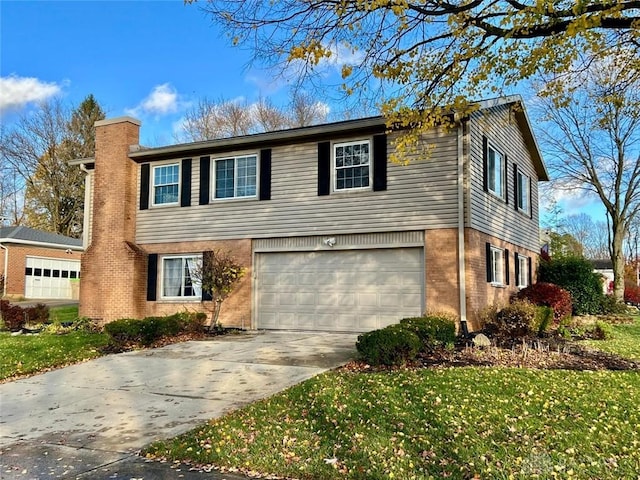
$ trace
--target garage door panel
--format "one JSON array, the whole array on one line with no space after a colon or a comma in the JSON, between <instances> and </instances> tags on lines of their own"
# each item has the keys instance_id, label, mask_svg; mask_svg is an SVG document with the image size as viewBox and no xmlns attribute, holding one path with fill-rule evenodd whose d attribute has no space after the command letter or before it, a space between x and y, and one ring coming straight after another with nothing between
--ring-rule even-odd
<instances>
[{"instance_id":1,"label":"garage door panel","mask_svg":"<svg viewBox=\"0 0 640 480\"><path fill-rule=\"evenodd\" d=\"M258 253L256 260L256 307L258 328L286 328L310 330L367 331L394 323L406 316L419 315L422 309L424 273L422 248L388 249L309 252Z\"/></svg>"},{"instance_id":2,"label":"garage door panel","mask_svg":"<svg viewBox=\"0 0 640 480\"><path fill-rule=\"evenodd\" d=\"M80 260L57 259L36 257L27 257L25 264L25 295L27 298L42 299L69 299L73 298L72 281L74 279L79 278L80 266Z\"/></svg>"}]
</instances>

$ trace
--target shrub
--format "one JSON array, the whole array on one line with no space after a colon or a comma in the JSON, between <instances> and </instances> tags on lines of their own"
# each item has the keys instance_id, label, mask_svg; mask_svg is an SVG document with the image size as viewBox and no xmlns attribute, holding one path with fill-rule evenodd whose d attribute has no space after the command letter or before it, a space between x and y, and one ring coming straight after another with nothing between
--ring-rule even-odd
<instances>
[{"instance_id":1,"label":"shrub","mask_svg":"<svg viewBox=\"0 0 640 480\"><path fill-rule=\"evenodd\" d=\"M21 330L27 322L24 310L20 306L12 305L7 300L0 300L0 315L4 324L4 328L12 332Z\"/></svg>"},{"instance_id":2,"label":"shrub","mask_svg":"<svg viewBox=\"0 0 640 480\"><path fill-rule=\"evenodd\" d=\"M553 322L554 316L554 312L552 308L547 306L537 306L533 329L539 336L543 336L544 333L548 331Z\"/></svg>"},{"instance_id":3,"label":"shrub","mask_svg":"<svg viewBox=\"0 0 640 480\"><path fill-rule=\"evenodd\" d=\"M402 319L400 323L404 328L416 334L423 344L423 347L429 349L454 343L456 338L456 331L455 320L451 317L445 314L430 314L423 317L414 317Z\"/></svg>"},{"instance_id":4,"label":"shrub","mask_svg":"<svg viewBox=\"0 0 640 480\"><path fill-rule=\"evenodd\" d=\"M598 340L607 340L613 338L613 330L612 326L605 322L601 321L597 321L594 327L589 332L591 338Z\"/></svg>"},{"instance_id":5,"label":"shrub","mask_svg":"<svg viewBox=\"0 0 640 480\"><path fill-rule=\"evenodd\" d=\"M624 301L632 304L637 306L640 305L640 287L636 285L629 285L625 286L624 293Z\"/></svg>"},{"instance_id":6,"label":"shrub","mask_svg":"<svg viewBox=\"0 0 640 480\"><path fill-rule=\"evenodd\" d=\"M117 349L121 349L130 346L149 346L160 339L177 335L186 332L199 332L204 330L204 322L206 319L206 314L202 313L192 313L184 312L162 317L147 317L141 320L135 319L122 319L111 322L105 325L104 330L110 336L111 346Z\"/></svg>"},{"instance_id":7,"label":"shrub","mask_svg":"<svg viewBox=\"0 0 640 480\"><path fill-rule=\"evenodd\" d=\"M593 271L593 266L589 261L581 257L572 256L541 262L538 271L538 281L556 284L570 292L573 304L573 313L577 315L596 314L600 311L601 301L603 295L601 277Z\"/></svg>"},{"instance_id":8,"label":"shrub","mask_svg":"<svg viewBox=\"0 0 640 480\"><path fill-rule=\"evenodd\" d=\"M511 304L506 306L498 311L494 322L487 325L488 332L499 336L503 336L511 338L517 338L527 336L535 330L536 326L536 306L529 302L525 301L515 301Z\"/></svg>"},{"instance_id":9,"label":"shrub","mask_svg":"<svg viewBox=\"0 0 640 480\"><path fill-rule=\"evenodd\" d=\"M626 314L628 309L626 304L617 300L613 295L603 295L601 298L600 313L604 315L621 314Z\"/></svg>"},{"instance_id":10,"label":"shrub","mask_svg":"<svg viewBox=\"0 0 640 480\"><path fill-rule=\"evenodd\" d=\"M521 300L526 300L536 305L549 307L553 309L554 313L554 321L558 323L572 314L572 303L570 293L556 285L544 282L539 282L522 289L514 298Z\"/></svg>"},{"instance_id":11,"label":"shrub","mask_svg":"<svg viewBox=\"0 0 640 480\"><path fill-rule=\"evenodd\" d=\"M402 365L415 359L421 347L421 340L415 333L407 329L403 325L395 324L387 327L362 334L358 337L356 348L366 362L372 365Z\"/></svg>"},{"instance_id":12,"label":"shrub","mask_svg":"<svg viewBox=\"0 0 640 480\"><path fill-rule=\"evenodd\" d=\"M39 303L32 307L28 307L24 309L28 323L49 323L49 308L46 304Z\"/></svg>"}]
</instances>

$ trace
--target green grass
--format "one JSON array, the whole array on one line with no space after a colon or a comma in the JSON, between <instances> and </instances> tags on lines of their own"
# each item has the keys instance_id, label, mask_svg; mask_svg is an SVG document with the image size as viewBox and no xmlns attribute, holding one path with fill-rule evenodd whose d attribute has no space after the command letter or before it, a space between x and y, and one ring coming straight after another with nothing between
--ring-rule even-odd
<instances>
[{"instance_id":1,"label":"green grass","mask_svg":"<svg viewBox=\"0 0 640 480\"><path fill-rule=\"evenodd\" d=\"M633 324L612 325L613 334L613 338L609 340L599 341L585 341L584 343L589 346L606 352L613 353L632 360L640 361L640 316L636 316Z\"/></svg>"},{"instance_id":2,"label":"green grass","mask_svg":"<svg viewBox=\"0 0 640 480\"><path fill-rule=\"evenodd\" d=\"M174 439L151 445L145 453L151 456L304 479L331 479L516 478L637 479L640 471L640 372L585 372L492 368L450 368L384 373L330 372L305 382L267 400L253 404ZM590 346L640 361L640 316L632 325L614 325L614 339L587 342Z\"/></svg>"},{"instance_id":3,"label":"green grass","mask_svg":"<svg viewBox=\"0 0 640 480\"><path fill-rule=\"evenodd\" d=\"M146 452L150 456L252 470L288 477L316 479L346 478L350 479L473 478L590 478L607 479L636 478L640 468L640 372L584 372L486 368L451 368L369 374L330 372L305 382L271 398L251 405L172 440L152 444Z\"/></svg>"},{"instance_id":4,"label":"green grass","mask_svg":"<svg viewBox=\"0 0 640 480\"><path fill-rule=\"evenodd\" d=\"M18 375L31 374L101 356L99 349L107 344L108 336L103 333L72 332L64 335L47 334L11 336L9 332L0 332L0 381Z\"/></svg>"},{"instance_id":5,"label":"green grass","mask_svg":"<svg viewBox=\"0 0 640 480\"><path fill-rule=\"evenodd\" d=\"M66 322L70 322L78 318L78 305L72 305L70 306L63 306L51 307L49 311L49 318L51 322L59 323Z\"/></svg>"}]
</instances>

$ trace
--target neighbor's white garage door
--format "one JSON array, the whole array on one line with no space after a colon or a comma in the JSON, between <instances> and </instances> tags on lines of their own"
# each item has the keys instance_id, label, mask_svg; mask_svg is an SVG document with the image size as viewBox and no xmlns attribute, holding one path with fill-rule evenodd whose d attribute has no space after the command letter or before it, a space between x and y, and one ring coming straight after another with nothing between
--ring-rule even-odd
<instances>
[{"instance_id":1,"label":"neighbor's white garage door","mask_svg":"<svg viewBox=\"0 0 640 480\"><path fill-rule=\"evenodd\" d=\"M48 258L26 257L25 284L25 297L36 299L72 299L72 289L71 284L73 280L79 278L80 272L80 260L64 260Z\"/></svg>"},{"instance_id":2,"label":"neighbor's white garage door","mask_svg":"<svg viewBox=\"0 0 640 480\"><path fill-rule=\"evenodd\" d=\"M257 327L263 329L289 329L362 332L380 328L399 321L403 317L420 315L422 310L424 267L422 248L382 249L281 253L259 253L256 257L256 303Z\"/></svg>"}]
</instances>

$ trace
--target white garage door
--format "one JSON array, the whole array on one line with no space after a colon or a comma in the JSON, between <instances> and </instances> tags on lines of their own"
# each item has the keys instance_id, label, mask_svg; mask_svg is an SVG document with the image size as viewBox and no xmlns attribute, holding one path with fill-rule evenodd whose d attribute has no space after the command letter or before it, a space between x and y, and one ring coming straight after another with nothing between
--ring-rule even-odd
<instances>
[{"instance_id":1,"label":"white garage door","mask_svg":"<svg viewBox=\"0 0 640 480\"><path fill-rule=\"evenodd\" d=\"M64 260L48 258L26 257L25 284L25 295L27 298L40 299L72 299L72 282L80 276L80 260Z\"/></svg>"},{"instance_id":2,"label":"white garage door","mask_svg":"<svg viewBox=\"0 0 640 480\"><path fill-rule=\"evenodd\" d=\"M422 248L382 249L283 253L259 253L256 259L256 295L257 327L264 329L289 329L360 332L373 330L397 322L404 317L420 315L423 305L423 289L424 267Z\"/></svg>"}]
</instances>

